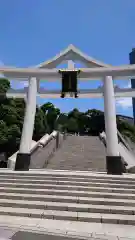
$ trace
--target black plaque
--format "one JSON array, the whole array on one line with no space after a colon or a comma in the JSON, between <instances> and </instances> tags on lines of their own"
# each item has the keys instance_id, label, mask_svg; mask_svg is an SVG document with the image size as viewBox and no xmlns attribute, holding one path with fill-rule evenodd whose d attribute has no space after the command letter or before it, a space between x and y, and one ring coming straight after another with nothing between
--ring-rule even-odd
<instances>
[{"instance_id":1,"label":"black plaque","mask_svg":"<svg viewBox=\"0 0 135 240\"><path fill-rule=\"evenodd\" d=\"M61 98L64 98L66 95L66 93L70 93L71 95L69 96L77 98L78 96L78 91L77 87L78 83L77 77L80 71L59 71L62 75L62 85L61 94Z\"/></svg>"}]
</instances>

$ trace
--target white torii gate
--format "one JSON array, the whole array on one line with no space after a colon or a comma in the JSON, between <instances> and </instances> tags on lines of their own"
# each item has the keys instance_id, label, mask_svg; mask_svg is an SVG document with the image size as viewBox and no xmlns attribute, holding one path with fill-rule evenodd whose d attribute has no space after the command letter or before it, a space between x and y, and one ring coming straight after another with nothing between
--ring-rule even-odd
<instances>
[{"instance_id":1,"label":"white torii gate","mask_svg":"<svg viewBox=\"0 0 135 240\"><path fill-rule=\"evenodd\" d=\"M39 96L52 97L59 97L61 91L43 91L38 88L39 81L43 79L47 79L50 81L57 81L61 80L61 76L58 69L56 68L60 63L64 61L68 61L68 69L62 69L67 71L71 70L73 71L80 70L80 75L79 73L78 79L84 80L88 80L101 79L103 83L103 89L89 90L79 91L79 97L104 97L104 105L105 123L107 146L107 169L108 173L114 173L112 174L122 173L121 166L121 158L119 154L118 145L116 118L115 101L115 96L119 97L124 96L135 96L135 89L114 89L113 83L113 79L124 78L128 78L135 77L135 65L128 65L116 67L106 64L105 64L90 57L81 52L81 51L72 45L69 45L67 49L63 51L52 59L46 62L44 62L34 67L26 68L0 67L0 73L4 74L4 76L10 79L25 80L29 81L28 92L24 91L20 92L11 90L7 94L8 97L15 97L26 96L26 92L28 93L27 100L26 109L22 133L20 147L19 152L17 156L15 170L29 170L30 158L30 148L32 140L34 124L36 109L36 99L37 93ZM74 65L74 61L79 61L83 62L86 66L86 68L81 68L77 69Z\"/></svg>"}]
</instances>

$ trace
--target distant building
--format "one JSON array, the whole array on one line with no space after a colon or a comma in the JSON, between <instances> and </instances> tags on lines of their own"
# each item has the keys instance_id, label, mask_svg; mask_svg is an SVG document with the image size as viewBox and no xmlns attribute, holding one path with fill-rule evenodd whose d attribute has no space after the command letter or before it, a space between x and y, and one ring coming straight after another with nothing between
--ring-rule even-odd
<instances>
[{"instance_id":1,"label":"distant building","mask_svg":"<svg viewBox=\"0 0 135 240\"><path fill-rule=\"evenodd\" d=\"M128 116L120 115L116 115L120 118L119 119L127 122L132 125L134 125L134 118Z\"/></svg>"}]
</instances>

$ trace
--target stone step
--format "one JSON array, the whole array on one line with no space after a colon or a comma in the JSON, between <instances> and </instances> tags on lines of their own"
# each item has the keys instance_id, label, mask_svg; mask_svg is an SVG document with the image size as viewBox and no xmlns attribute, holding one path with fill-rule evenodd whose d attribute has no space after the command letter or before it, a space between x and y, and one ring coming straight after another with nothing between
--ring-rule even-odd
<instances>
[{"instance_id":1,"label":"stone step","mask_svg":"<svg viewBox=\"0 0 135 240\"><path fill-rule=\"evenodd\" d=\"M112 206L96 205L88 204L70 203L52 202L37 201L19 200L1 199L0 200L0 207L4 207L21 208L31 209L50 210L68 211L75 212L82 212L97 213L114 214L135 215L135 207L131 207L125 206L123 210L123 206Z\"/></svg>"},{"instance_id":2,"label":"stone step","mask_svg":"<svg viewBox=\"0 0 135 240\"><path fill-rule=\"evenodd\" d=\"M49 202L72 203L88 204L93 205L118 206L123 206L123 209L127 206L135 207L135 200L133 199L125 199L123 198L119 199L115 198L111 199L112 198L94 197L89 197L75 196L52 194L40 194L18 193L10 192L8 193L0 192L0 199L20 200L39 201Z\"/></svg>"},{"instance_id":3,"label":"stone step","mask_svg":"<svg viewBox=\"0 0 135 240\"><path fill-rule=\"evenodd\" d=\"M135 225L135 176L126 174L122 176L109 176L104 173L101 174L88 172L58 171L46 170L44 171L14 172L9 173L0 171L0 216L15 216L33 218L46 219L67 220L79 222L92 222L133 225Z\"/></svg>"},{"instance_id":4,"label":"stone step","mask_svg":"<svg viewBox=\"0 0 135 240\"><path fill-rule=\"evenodd\" d=\"M62 146L55 154L50 160L48 163L47 168L55 169L78 170L87 170L90 168L95 170L98 169L98 171L105 171L106 167L106 157L105 148L104 146L99 139L99 138L94 136L86 138L83 136L67 136L67 138L64 142Z\"/></svg>"},{"instance_id":5,"label":"stone step","mask_svg":"<svg viewBox=\"0 0 135 240\"><path fill-rule=\"evenodd\" d=\"M58 166L59 164L60 169L65 170L69 170L71 169L75 171L79 171L81 166L81 170L82 170L86 171L84 170L89 170L89 167L93 169L93 171L95 171L98 169L95 167L96 166L91 164L83 165L83 164L79 166L75 163L74 164L70 164L70 167L69 165L67 166L66 167L66 163L64 163L60 164L62 163L58 164L59 163L57 162L58 165L56 166L56 165L49 163L51 164L47 165L47 169L49 165L49 168L57 170L58 168ZM103 170L104 172L104 168L102 168L102 164L98 163L100 164L98 164L102 172Z\"/></svg>"},{"instance_id":6,"label":"stone step","mask_svg":"<svg viewBox=\"0 0 135 240\"><path fill-rule=\"evenodd\" d=\"M54 180L50 179L52 180L45 179L40 181L42 182L35 182L35 179L33 182L29 180L29 183L25 178L25 181L23 181L23 185L34 185L31 187L39 187L44 185L45 184L62 185L67 186L71 185L85 187L103 187L114 188L118 188L118 192L119 190L119 188L126 189L128 190L131 189L135 191L135 186L133 183L130 187L129 184L112 183L90 182L85 182L87 181L81 182L83 181L77 182L75 181L71 179L72 180L58 180L60 179ZM22 185L22 180L14 179L16 180L12 179L8 180L9 181L8 184L6 178L5 180L0 182L0 186L7 186L13 184L13 185L16 184L16 186Z\"/></svg>"},{"instance_id":7,"label":"stone step","mask_svg":"<svg viewBox=\"0 0 135 240\"><path fill-rule=\"evenodd\" d=\"M4 207L0 207L0 215L19 216L23 217L38 218L46 219L63 220L78 221L89 222L108 223L118 224L135 225L135 215L131 215L109 214L93 213L79 212L61 211L53 210L48 210L32 209L20 208Z\"/></svg>"},{"instance_id":8,"label":"stone step","mask_svg":"<svg viewBox=\"0 0 135 240\"><path fill-rule=\"evenodd\" d=\"M26 189L26 191L19 191L21 190L17 191L16 192L16 188L15 191L12 189L7 190L9 191L3 192L8 193L22 193L24 192L29 194L42 194L53 195L58 194L56 195L71 196L90 197L98 198L102 197L107 198L124 199L131 199L135 200L135 194L128 194L114 193L110 193L94 192L77 191L71 190L66 190L50 189L45 189L41 192L40 190L29 191L29 189ZM24 190L25 189L21 189L22 190ZM0 195L1 197L1 192Z\"/></svg>"},{"instance_id":9,"label":"stone step","mask_svg":"<svg viewBox=\"0 0 135 240\"><path fill-rule=\"evenodd\" d=\"M28 184L26 183L22 185L23 184L11 183L2 183L4 184L0 184L0 191L7 192L25 192L25 191L30 193L37 192L35 193L39 192L41 194L47 189L66 190L83 191L87 193L87 191L95 192L110 193L116 193L131 194L135 194L135 189L131 188L130 189L118 188L100 187L93 187L81 186L69 185L51 184Z\"/></svg>"},{"instance_id":10,"label":"stone step","mask_svg":"<svg viewBox=\"0 0 135 240\"><path fill-rule=\"evenodd\" d=\"M23 178L37 179L52 178L60 178L58 177L65 178L70 178L74 179L78 178L89 179L101 180L110 181L108 180L119 181L131 181L135 182L135 174L124 173L123 175L114 175L106 174L106 172L100 172L88 170L86 171L81 171L77 170L77 171L66 170L62 170L58 171L59 170L45 169L35 169L34 171L30 169L30 171L24 171L22 174L22 171L14 171L16 172L10 171L5 171L1 172L0 170L0 178Z\"/></svg>"},{"instance_id":11,"label":"stone step","mask_svg":"<svg viewBox=\"0 0 135 240\"><path fill-rule=\"evenodd\" d=\"M0 179L2 183L8 182L27 183L43 184L46 182L65 182L73 182L80 185L80 181L81 182L88 184L88 183L93 185L96 184L96 185L99 184L104 185L109 184L111 185L116 184L122 187L124 186L122 185L132 186L134 185L135 187L135 183L134 179L130 179L126 180L121 179L117 180L113 179L104 179L100 178L100 179L93 178L73 177L73 178L68 176L62 177L64 176L47 176L45 175L44 177L40 177L35 179L36 178L27 177L13 176L15 177L10 176L9 178L6 176L0 176Z\"/></svg>"},{"instance_id":12,"label":"stone step","mask_svg":"<svg viewBox=\"0 0 135 240\"><path fill-rule=\"evenodd\" d=\"M94 172L94 173L87 171L67 171L62 170L60 171L48 169L49 170L38 170L26 172L18 171L19 172L7 171L0 171L0 179L5 177L6 179L11 178L27 179L27 178L31 180L37 179L41 179L41 180L48 177L54 177L59 178L59 177L77 178L79 175L79 178L92 179L94 178L97 181L103 180L108 181L130 181L135 183L135 176L134 174L130 175L132 174L117 175L119 176L113 175L108 175L105 173L98 173Z\"/></svg>"}]
</instances>

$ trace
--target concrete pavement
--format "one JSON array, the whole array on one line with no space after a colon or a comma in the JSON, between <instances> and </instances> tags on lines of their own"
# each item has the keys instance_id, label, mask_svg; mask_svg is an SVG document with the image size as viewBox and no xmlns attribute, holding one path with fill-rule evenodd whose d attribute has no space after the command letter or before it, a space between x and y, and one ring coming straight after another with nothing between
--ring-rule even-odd
<instances>
[{"instance_id":1,"label":"concrete pavement","mask_svg":"<svg viewBox=\"0 0 135 240\"><path fill-rule=\"evenodd\" d=\"M83 239L95 240L93 239L101 240L134 240L135 238L135 226L126 225L104 224L98 223L76 222L56 220L27 218L25 217L4 216L0 216L0 240L7 240L11 239L14 240L20 240L23 235L23 233L17 233L20 232L26 232L23 239L28 240L32 239L29 237L34 236L32 240L42 240L42 234L45 238L47 240L57 240L57 238L53 238L61 235L63 240L69 240L63 237L70 238ZM55 236L51 239L49 235L53 235ZM35 234L35 236L31 234L31 235L27 233L31 233ZM44 236L45 234L48 236ZM28 238L25 237L28 236Z\"/></svg>"}]
</instances>

